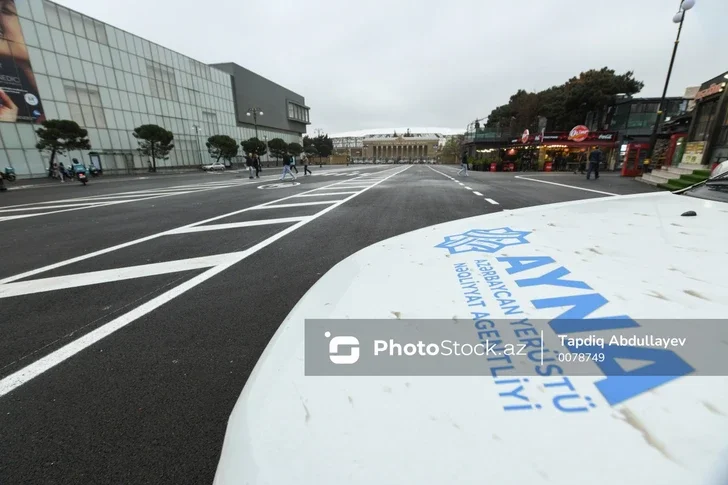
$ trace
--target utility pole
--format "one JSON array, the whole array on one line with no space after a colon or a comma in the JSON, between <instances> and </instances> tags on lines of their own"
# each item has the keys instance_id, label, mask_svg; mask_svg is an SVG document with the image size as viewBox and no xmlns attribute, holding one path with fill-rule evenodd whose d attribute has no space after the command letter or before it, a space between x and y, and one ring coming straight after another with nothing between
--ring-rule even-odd
<instances>
[{"instance_id":1,"label":"utility pole","mask_svg":"<svg viewBox=\"0 0 728 485\"><path fill-rule=\"evenodd\" d=\"M645 161L647 165L651 165L658 136L658 132L664 112L666 108L665 103L672 72L678 49L686 11L692 9L695 4L695 0L680 0L680 5L678 13L673 18L673 22L680 24L678 30L666 79L655 122L649 144L650 148L647 157Z\"/></svg>"}]
</instances>

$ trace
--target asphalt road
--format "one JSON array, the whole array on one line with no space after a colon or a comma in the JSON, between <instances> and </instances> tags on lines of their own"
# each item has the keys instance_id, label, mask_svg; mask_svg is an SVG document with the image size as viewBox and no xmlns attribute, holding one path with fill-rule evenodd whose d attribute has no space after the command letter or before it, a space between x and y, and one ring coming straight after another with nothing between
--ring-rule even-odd
<instances>
[{"instance_id":1,"label":"asphalt road","mask_svg":"<svg viewBox=\"0 0 728 485\"><path fill-rule=\"evenodd\" d=\"M319 169L313 166L314 175L281 184L272 169L253 182L242 173L204 174L93 183L86 187L73 183L0 193L0 312L0 484L132 483L137 484L212 483L228 418L247 378L272 335L299 299L328 269L354 252L392 236L442 222L494 212L550 203L652 191L651 187L606 172L598 181L571 174L471 172L469 177L458 177L454 166L359 166Z\"/></svg>"}]
</instances>

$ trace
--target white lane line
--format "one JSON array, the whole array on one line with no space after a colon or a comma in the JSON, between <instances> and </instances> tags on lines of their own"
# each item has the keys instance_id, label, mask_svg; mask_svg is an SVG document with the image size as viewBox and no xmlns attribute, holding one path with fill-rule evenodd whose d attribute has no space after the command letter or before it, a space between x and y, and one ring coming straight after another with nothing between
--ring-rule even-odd
<instances>
[{"instance_id":1,"label":"white lane line","mask_svg":"<svg viewBox=\"0 0 728 485\"><path fill-rule=\"evenodd\" d=\"M336 203L336 201L317 201L313 202L292 203L288 204L281 204L266 206L257 207L257 209L270 209L289 208L309 206L325 205L330 204Z\"/></svg>"},{"instance_id":2,"label":"white lane line","mask_svg":"<svg viewBox=\"0 0 728 485\"><path fill-rule=\"evenodd\" d=\"M4 284L27 278L38 274L72 264L138 244L164 236L169 231L164 231L114 246L56 263L32 270L0 280L0 284ZM255 206L238 210L193 223L181 227L193 227L205 224L236 215L247 211L267 208L272 205L296 197L296 195L291 195L286 197ZM112 205L122 203L126 201L116 202L108 203L105 205ZM327 203L335 204L340 201L327 201ZM338 183L334 183L327 186L332 187L338 185ZM57 212L66 212L64 210ZM76 209L67 209L70 210L78 210Z\"/></svg>"},{"instance_id":3,"label":"white lane line","mask_svg":"<svg viewBox=\"0 0 728 485\"><path fill-rule=\"evenodd\" d=\"M34 207L28 207L9 209L0 208L0 213L19 212L38 210L57 209L73 207L78 207L83 206L83 208L87 208L95 205L99 202L88 202L81 204L66 204L50 206Z\"/></svg>"},{"instance_id":4,"label":"white lane line","mask_svg":"<svg viewBox=\"0 0 728 485\"><path fill-rule=\"evenodd\" d=\"M457 183L461 186L464 186L464 183L459 182Z\"/></svg>"},{"instance_id":5,"label":"white lane line","mask_svg":"<svg viewBox=\"0 0 728 485\"><path fill-rule=\"evenodd\" d=\"M211 231L249 227L299 222L309 218L309 216L304 216L302 217L295 217L246 221L234 223L217 224L198 226L173 230L167 233L169 235L173 235Z\"/></svg>"},{"instance_id":6,"label":"white lane line","mask_svg":"<svg viewBox=\"0 0 728 485\"><path fill-rule=\"evenodd\" d=\"M465 186L464 188L468 190L473 191L473 189L469 187Z\"/></svg>"},{"instance_id":7,"label":"white lane line","mask_svg":"<svg viewBox=\"0 0 728 485\"><path fill-rule=\"evenodd\" d=\"M18 282L0 285L0 298L6 298L24 295L47 292L126 280L208 268L224 263L229 260L230 255L235 253L225 254L135 266L77 274Z\"/></svg>"},{"instance_id":8,"label":"white lane line","mask_svg":"<svg viewBox=\"0 0 728 485\"><path fill-rule=\"evenodd\" d=\"M612 196L618 196L621 194L607 192L598 190L585 188L576 186L559 183L548 181L532 178L521 176L514 176L518 179L559 186L572 189L602 194Z\"/></svg>"},{"instance_id":9,"label":"white lane line","mask_svg":"<svg viewBox=\"0 0 728 485\"><path fill-rule=\"evenodd\" d=\"M475 191L473 191L473 194L481 197L483 196L483 194L479 192Z\"/></svg>"},{"instance_id":10,"label":"white lane line","mask_svg":"<svg viewBox=\"0 0 728 485\"><path fill-rule=\"evenodd\" d=\"M346 191L342 192L336 192L314 193L310 193L297 195L294 197L316 197L329 196L346 195L355 194L358 192L352 191ZM318 189L313 189L316 190L320 190Z\"/></svg>"},{"instance_id":11,"label":"white lane line","mask_svg":"<svg viewBox=\"0 0 728 485\"><path fill-rule=\"evenodd\" d=\"M485 200L491 204L494 205L498 205L500 204L496 201L490 198L486 198Z\"/></svg>"},{"instance_id":12,"label":"white lane line","mask_svg":"<svg viewBox=\"0 0 728 485\"><path fill-rule=\"evenodd\" d=\"M307 219L289 227L248 249L230 256L227 262L214 267L117 318L10 375L0 381L0 398L17 388L115 332L202 283L222 272L253 254L336 208L377 185L375 184L370 187L350 196L336 204L328 207ZM393 173L390 178L407 170L409 166L403 170Z\"/></svg>"}]
</instances>

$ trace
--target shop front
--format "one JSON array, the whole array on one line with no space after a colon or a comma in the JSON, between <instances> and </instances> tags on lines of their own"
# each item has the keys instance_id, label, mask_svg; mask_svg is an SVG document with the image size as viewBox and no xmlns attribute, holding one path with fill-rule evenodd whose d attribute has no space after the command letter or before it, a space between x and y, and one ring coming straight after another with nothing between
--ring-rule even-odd
<instances>
[{"instance_id":1,"label":"shop front","mask_svg":"<svg viewBox=\"0 0 728 485\"><path fill-rule=\"evenodd\" d=\"M728 83L728 72L708 81L702 85L695 97L696 106L681 162L686 165L702 165L708 168L728 159L728 91L726 87Z\"/></svg>"},{"instance_id":2,"label":"shop front","mask_svg":"<svg viewBox=\"0 0 728 485\"><path fill-rule=\"evenodd\" d=\"M599 147L604 153L602 168L607 169L613 169L617 136L616 132L597 132L590 131L584 126L579 126L568 132L544 132L536 134L524 133L521 137L512 139L504 151L503 170L513 170L530 169L542 171L576 171L585 167L589 154L594 147Z\"/></svg>"}]
</instances>

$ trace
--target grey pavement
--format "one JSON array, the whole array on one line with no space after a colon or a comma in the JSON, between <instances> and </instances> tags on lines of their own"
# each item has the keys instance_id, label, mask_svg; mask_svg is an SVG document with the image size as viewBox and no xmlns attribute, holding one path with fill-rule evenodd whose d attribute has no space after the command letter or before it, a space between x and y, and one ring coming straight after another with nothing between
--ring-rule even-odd
<instances>
[{"instance_id":1,"label":"grey pavement","mask_svg":"<svg viewBox=\"0 0 728 485\"><path fill-rule=\"evenodd\" d=\"M195 177L164 177L62 188L44 188L0 194L0 312L0 484L132 483L137 484L211 483L220 453L228 417L262 351L293 306L326 271L351 254L381 240L430 225L481 214L565 201L653 191L651 187L607 174L595 182L568 174L512 174L471 172L471 177L456 177L457 166L359 166L319 169L312 165L315 175L279 184L277 171L252 182L239 174L199 174ZM314 195L349 191L357 194Z\"/></svg>"}]
</instances>

